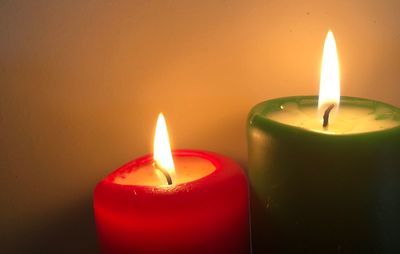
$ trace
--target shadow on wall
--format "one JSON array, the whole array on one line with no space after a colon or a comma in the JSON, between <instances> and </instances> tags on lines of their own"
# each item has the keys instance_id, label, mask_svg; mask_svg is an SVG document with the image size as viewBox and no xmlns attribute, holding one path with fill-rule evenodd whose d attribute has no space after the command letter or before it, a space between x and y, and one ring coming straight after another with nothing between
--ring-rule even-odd
<instances>
[{"instance_id":1,"label":"shadow on wall","mask_svg":"<svg viewBox=\"0 0 400 254\"><path fill-rule=\"evenodd\" d=\"M9 235L1 238L4 240L4 249L0 248L0 253L83 253L88 254L95 253L99 253L96 236L94 218L92 204L92 199L88 200L83 200L69 209L60 211L52 217L42 219L40 224L32 228L27 229L23 232L18 232L17 235Z\"/></svg>"}]
</instances>

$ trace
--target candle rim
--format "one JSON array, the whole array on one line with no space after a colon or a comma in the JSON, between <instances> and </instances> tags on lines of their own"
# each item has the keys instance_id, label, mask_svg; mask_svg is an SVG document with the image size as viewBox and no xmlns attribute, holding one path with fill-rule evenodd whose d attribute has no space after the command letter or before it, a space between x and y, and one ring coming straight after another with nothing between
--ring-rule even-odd
<instances>
[{"instance_id":1,"label":"candle rim","mask_svg":"<svg viewBox=\"0 0 400 254\"><path fill-rule=\"evenodd\" d=\"M254 117L263 116L259 119L261 123L275 126L279 128L296 130L300 130L306 133L309 133L313 135L318 135L326 137L352 137L357 138L359 137L380 135L383 133L390 133L400 131L400 119L399 121L399 125L390 128L379 130L368 131L355 133L339 133L341 134L319 132L309 129L293 125L291 125L274 120L268 117L267 114L272 112L276 112L278 110L266 110L260 111L260 108L268 104L279 106L286 102L298 102L308 100L309 105L318 105L318 95L305 95L303 96L295 96L281 97L268 100L259 103L254 106L250 111L248 115L248 124L253 125ZM400 116L400 108L390 104L380 101L373 99L349 96L341 96L341 106L346 105L351 105L355 102L362 103L373 103L373 105L381 105L387 107L391 109Z\"/></svg>"},{"instance_id":2,"label":"candle rim","mask_svg":"<svg viewBox=\"0 0 400 254\"><path fill-rule=\"evenodd\" d=\"M234 161L229 158L213 152L200 150L184 149L175 149L177 150L172 150L173 156L178 156L189 157L193 156L202 158L207 160L214 165L215 169L209 174L194 180L177 184L171 185L162 185L158 186L148 185L131 185L116 183L114 182L114 178L118 176L121 172L130 168L138 166L152 161L152 153L140 157L136 159L132 160L118 168L109 174L98 183L101 184L105 184L115 186L115 188L128 189L133 189L142 191L147 192L158 192L158 190L162 193L168 193L168 190L178 191L183 190L188 186L192 189L196 186L200 185L201 187L202 182L209 181L215 179L218 181L220 175L227 175L232 174L231 170L223 170L224 166L227 162L234 163L237 168L241 167Z\"/></svg>"}]
</instances>

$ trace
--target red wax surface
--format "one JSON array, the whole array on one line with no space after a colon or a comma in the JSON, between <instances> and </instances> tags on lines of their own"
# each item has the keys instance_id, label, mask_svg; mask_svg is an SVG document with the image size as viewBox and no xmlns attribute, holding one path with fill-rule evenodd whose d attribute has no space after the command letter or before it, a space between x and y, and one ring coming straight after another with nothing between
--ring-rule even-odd
<instances>
[{"instance_id":1,"label":"red wax surface","mask_svg":"<svg viewBox=\"0 0 400 254\"><path fill-rule=\"evenodd\" d=\"M186 253L190 254L235 253L245 254L250 253L248 201L248 189L247 180L241 167L229 158L210 152L187 150L173 151L173 156L197 156L212 162L216 168L211 174L193 181L171 186L146 186L117 184L112 181L115 177L128 170L135 170L141 165L152 162L152 156L148 155L133 161L119 168L97 184L94 193L94 207L97 232L102 253Z\"/></svg>"}]
</instances>

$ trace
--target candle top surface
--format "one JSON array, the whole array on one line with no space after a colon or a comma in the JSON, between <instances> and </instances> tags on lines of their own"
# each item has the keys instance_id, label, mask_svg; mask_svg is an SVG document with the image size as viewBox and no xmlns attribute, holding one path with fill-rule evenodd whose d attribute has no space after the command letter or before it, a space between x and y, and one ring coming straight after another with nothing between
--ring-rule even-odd
<instances>
[{"instance_id":1,"label":"candle top surface","mask_svg":"<svg viewBox=\"0 0 400 254\"><path fill-rule=\"evenodd\" d=\"M193 156L174 156L175 169L174 184L179 184L194 181L204 177L210 174L216 170L215 165L210 161L204 158ZM156 169L154 167L151 160L148 162L134 166L125 170L120 174L115 177L113 182L118 184L125 185L157 186L167 185L165 177Z\"/></svg>"},{"instance_id":2,"label":"candle top surface","mask_svg":"<svg viewBox=\"0 0 400 254\"><path fill-rule=\"evenodd\" d=\"M339 107L336 111L336 113L331 115L328 127L324 128L322 125L322 119L318 111L318 97L291 97L278 99L265 102L265 109L261 113L267 118L277 122L305 129L316 132L327 134L355 134L380 131L393 128L400 126L400 110L390 105L375 101L349 97L343 97Z\"/></svg>"}]
</instances>

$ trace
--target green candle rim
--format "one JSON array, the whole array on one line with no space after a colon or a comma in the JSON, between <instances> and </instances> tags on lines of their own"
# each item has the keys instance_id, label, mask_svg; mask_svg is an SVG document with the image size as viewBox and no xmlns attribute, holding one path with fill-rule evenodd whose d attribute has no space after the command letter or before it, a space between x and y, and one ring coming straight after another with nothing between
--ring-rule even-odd
<instances>
[{"instance_id":1,"label":"green candle rim","mask_svg":"<svg viewBox=\"0 0 400 254\"><path fill-rule=\"evenodd\" d=\"M400 109L390 104L375 100L363 98L347 96L341 96L340 105L348 105L364 107L373 107L382 106L393 110L393 119L399 121L399 125L391 128L357 133L352 133L338 134L319 132L301 127L290 125L268 118L266 114L281 110L280 106L285 103L294 102L300 105L317 105L318 101L318 96L306 95L308 96L296 96L282 97L264 101L255 105L251 110L248 116L248 123L252 126L267 126L271 128L277 128L282 130L295 131L300 131L314 135L320 135L325 137L330 136L336 137L341 136L349 137L350 136L355 137L377 135L384 133L391 133L398 135L400 128Z\"/></svg>"}]
</instances>

